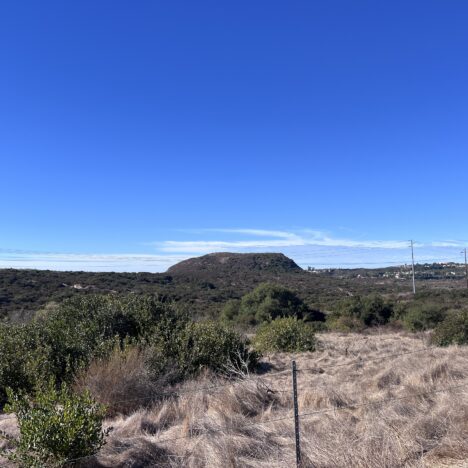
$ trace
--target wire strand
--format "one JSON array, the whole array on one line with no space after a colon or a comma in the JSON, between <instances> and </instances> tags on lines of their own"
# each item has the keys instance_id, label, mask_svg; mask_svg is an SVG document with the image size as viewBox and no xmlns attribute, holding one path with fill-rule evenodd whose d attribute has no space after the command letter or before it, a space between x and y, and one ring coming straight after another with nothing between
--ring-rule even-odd
<instances>
[{"instance_id":1,"label":"wire strand","mask_svg":"<svg viewBox=\"0 0 468 468\"><path fill-rule=\"evenodd\" d=\"M257 374L253 376L249 376L243 379L217 385L206 386L193 389L185 389L168 392L159 392L157 396L151 396L129 399L125 399L114 401L113 404L123 403L135 401L157 400L158 396L178 396L186 394L197 393L203 391L209 391L232 386L248 381L248 380L256 382L263 379L290 372L290 369L285 369L280 371L276 371L271 373L265 374L265 376ZM412 354L436 348L438 348L437 345L403 353L388 354L375 358L366 359L365 363L371 362L382 359ZM315 371L325 368L331 368L363 363L363 357L358 361L333 365L327 365L310 368L298 368L296 372ZM0 418L0 421L10 419L15 419L15 416L9 417ZM378 341L392 340L395 338L391 337L389 338L383 338ZM362 338L362 341L367 341L369 338ZM368 335L370 337L376 335ZM267 383L272 384L272 382Z\"/></svg>"},{"instance_id":2,"label":"wire strand","mask_svg":"<svg viewBox=\"0 0 468 468\"><path fill-rule=\"evenodd\" d=\"M412 398L416 398L422 396L435 393L440 393L464 387L468 385L468 381L460 384L440 389L428 390L417 394L387 399L383 399L360 404L346 405L340 407L336 407L305 413L299 413L299 417L305 417L325 413L348 409L353 409L361 407L371 406L401 400ZM241 430L250 427L268 424L275 422L286 420L293 422L291 415L272 419L266 421L247 424L240 427ZM187 435L174 438L161 439L157 439L156 442L160 443L173 441L192 437L192 435ZM230 428L226 427L221 429L216 429L197 431L197 435L204 433L216 433Z\"/></svg>"},{"instance_id":3,"label":"wire strand","mask_svg":"<svg viewBox=\"0 0 468 468\"><path fill-rule=\"evenodd\" d=\"M446 392L447 391L459 389L467 386L468 382L463 382L465 383L448 387L424 391L416 394L378 400L370 402L346 405L338 407L328 408L311 412L300 413L298 417L302 418L331 412L342 411L346 409L353 409L378 405L412 398L416 398L427 395ZM244 425L238 429L241 430L256 426L260 426L286 420L292 421L291 415L281 417ZM158 439L154 441L158 443L163 443L192 438L192 434L189 435L163 439ZM197 435L220 432L231 428L227 426L219 429L201 430L197 431ZM93 457L98 454L97 453L87 456L74 458L66 461L65 464L69 464L78 461ZM4 420L13 418L1 418Z\"/></svg>"},{"instance_id":4,"label":"wire strand","mask_svg":"<svg viewBox=\"0 0 468 468\"><path fill-rule=\"evenodd\" d=\"M379 357L373 358L359 358L359 361L355 361L346 363L330 365L322 365L324 366L319 365L313 368L298 368L297 370L298 372L311 371L316 371L320 369L329 368L341 367L350 365L361 364L365 364L387 358L394 357L409 355L425 351L440 348L434 345L434 346L427 347L416 350L401 353L387 354Z\"/></svg>"}]
</instances>

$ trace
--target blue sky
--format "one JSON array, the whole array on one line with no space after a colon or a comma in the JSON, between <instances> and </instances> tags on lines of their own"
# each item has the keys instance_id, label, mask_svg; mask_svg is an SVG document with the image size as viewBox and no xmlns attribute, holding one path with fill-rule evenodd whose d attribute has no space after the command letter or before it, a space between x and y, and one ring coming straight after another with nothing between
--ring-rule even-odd
<instances>
[{"instance_id":1,"label":"blue sky","mask_svg":"<svg viewBox=\"0 0 468 468\"><path fill-rule=\"evenodd\" d=\"M2 1L0 11L0 266L132 271L160 271L180 259L212 251L283 251L302 265L389 264L408 261L407 239L416 238L419 260L458 259L467 235L468 105L468 4L464 1L244 1L90 1L70 2Z\"/></svg>"}]
</instances>

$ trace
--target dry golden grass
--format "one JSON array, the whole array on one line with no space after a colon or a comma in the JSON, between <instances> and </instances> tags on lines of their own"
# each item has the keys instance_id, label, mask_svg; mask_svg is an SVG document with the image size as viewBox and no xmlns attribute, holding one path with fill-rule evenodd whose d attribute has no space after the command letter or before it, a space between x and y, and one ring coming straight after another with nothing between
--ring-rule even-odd
<instances>
[{"instance_id":1,"label":"dry golden grass","mask_svg":"<svg viewBox=\"0 0 468 468\"><path fill-rule=\"evenodd\" d=\"M164 383L152 380L147 366L144 352L136 347L128 347L124 350L115 347L109 358L93 360L88 368L78 374L74 383L74 390L79 393L87 389L96 401L106 405L108 415L113 416L117 414L128 414L141 407L150 405L153 399L157 399Z\"/></svg>"},{"instance_id":2,"label":"dry golden grass","mask_svg":"<svg viewBox=\"0 0 468 468\"><path fill-rule=\"evenodd\" d=\"M12 445L8 439L2 437L2 433L3 433L11 437L18 437L19 433L16 418L11 415L4 415L0 414L0 466L5 468L14 466L14 464L10 462L5 458L1 456L1 451L7 449L11 449Z\"/></svg>"},{"instance_id":3,"label":"dry golden grass","mask_svg":"<svg viewBox=\"0 0 468 468\"><path fill-rule=\"evenodd\" d=\"M332 333L319 336L320 348L317 352L294 355L276 354L264 359L271 368L262 375L251 376L234 384L199 391L195 389L226 383L208 376L186 383L180 390L180 396L155 403L151 408L141 409L127 416L118 416L106 421L106 426L112 428L107 443L95 459L86 461L88 466L123 467L253 467L257 468L295 466L290 367L292 357L302 371L298 373L300 413L309 415L301 417L301 438L304 467L360 467L364 468L399 467L468 467L468 347L437 348L411 353L428 346L423 336L395 333L370 336ZM400 356L383 356L408 353Z\"/></svg>"},{"instance_id":4,"label":"dry golden grass","mask_svg":"<svg viewBox=\"0 0 468 468\"><path fill-rule=\"evenodd\" d=\"M395 333L386 335L325 334L320 337L321 348L318 352L294 355L299 369L311 369L298 373L300 413L312 413L301 418L301 432L304 466L325 467L468 467L468 391L468 352L468 348L456 347L432 349L412 354L375 359L389 354L410 353L427 346L423 337ZM184 394L177 398L155 405L151 410L140 410L128 417L119 417L107 422L113 429L97 460L103 466L141 467L146 466L189 467L279 467L294 465L294 439L290 374L291 355L277 354L266 359L273 368L261 376L253 376L232 386ZM206 378L186 384L185 391L211 385ZM449 391L423 394L454 386L460 387ZM391 400L382 404L368 404L382 400Z\"/></svg>"}]
</instances>

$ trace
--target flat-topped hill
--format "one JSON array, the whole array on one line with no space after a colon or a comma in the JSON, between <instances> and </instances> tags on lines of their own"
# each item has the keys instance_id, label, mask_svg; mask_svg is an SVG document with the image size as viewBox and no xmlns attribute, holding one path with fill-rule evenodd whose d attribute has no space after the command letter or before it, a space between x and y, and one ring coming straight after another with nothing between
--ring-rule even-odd
<instances>
[{"instance_id":1,"label":"flat-topped hill","mask_svg":"<svg viewBox=\"0 0 468 468\"><path fill-rule=\"evenodd\" d=\"M196 275L202 273L209 272L213 274L223 274L232 275L243 271L248 272L260 272L281 273L303 271L293 260L280 253L234 253L223 252L219 253L214 253L195 258L191 258L178 263L169 268L167 274L173 274Z\"/></svg>"}]
</instances>

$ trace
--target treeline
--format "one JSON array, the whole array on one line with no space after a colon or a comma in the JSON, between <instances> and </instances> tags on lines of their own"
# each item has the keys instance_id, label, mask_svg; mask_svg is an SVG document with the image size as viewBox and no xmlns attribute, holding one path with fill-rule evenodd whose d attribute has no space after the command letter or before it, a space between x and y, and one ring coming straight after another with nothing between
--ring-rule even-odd
<instances>
[{"instance_id":1,"label":"treeline","mask_svg":"<svg viewBox=\"0 0 468 468\"><path fill-rule=\"evenodd\" d=\"M141 273L117 273L109 272L101 273L79 272L69 272L30 270L0 269L0 318L10 315L15 321L27 320L48 303L59 303L72 297L100 294L119 293L123 294L131 292L142 294L149 294L160 293L164 285L169 284L172 280L171 276L163 274Z\"/></svg>"},{"instance_id":2,"label":"treeline","mask_svg":"<svg viewBox=\"0 0 468 468\"><path fill-rule=\"evenodd\" d=\"M317 331L361 332L370 327L381 326L392 326L414 332L434 330L432 338L433 342L440 345L457 344L465 344L468 339L468 290L446 291L424 291L410 298L389 298L375 293L367 295L357 295L335 302L331 310L326 313L310 308L293 292L279 285L269 284L262 284L239 300L228 301L221 314L221 320L244 330L279 318L292 317L309 324Z\"/></svg>"},{"instance_id":3,"label":"treeline","mask_svg":"<svg viewBox=\"0 0 468 468\"><path fill-rule=\"evenodd\" d=\"M286 271L242 268L238 265L227 272L214 264L202 271L196 270L187 272L161 273L103 273L0 269L0 320L9 319L16 322L29 321L39 310L52 307L72 297L79 297L98 294L159 294L170 298L181 308L185 308L195 318L206 318L217 319L225 303L230 300L239 300L257 286L266 282L278 284L296 293L312 310L334 310L337 302L344 297L352 295L366 296L372 293L378 293L386 296L402 294L411 290L410 281L394 278L395 269L357 270L337 270L310 272L300 270ZM436 290L439 286L456 288L462 285L458 276L430 277L434 272L439 275L438 265L424 267L419 265L416 270L426 279L421 279L418 287L422 290ZM447 299L451 301L452 291L455 297L460 289L440 289Z\"/></svg>"}]
</instances>

